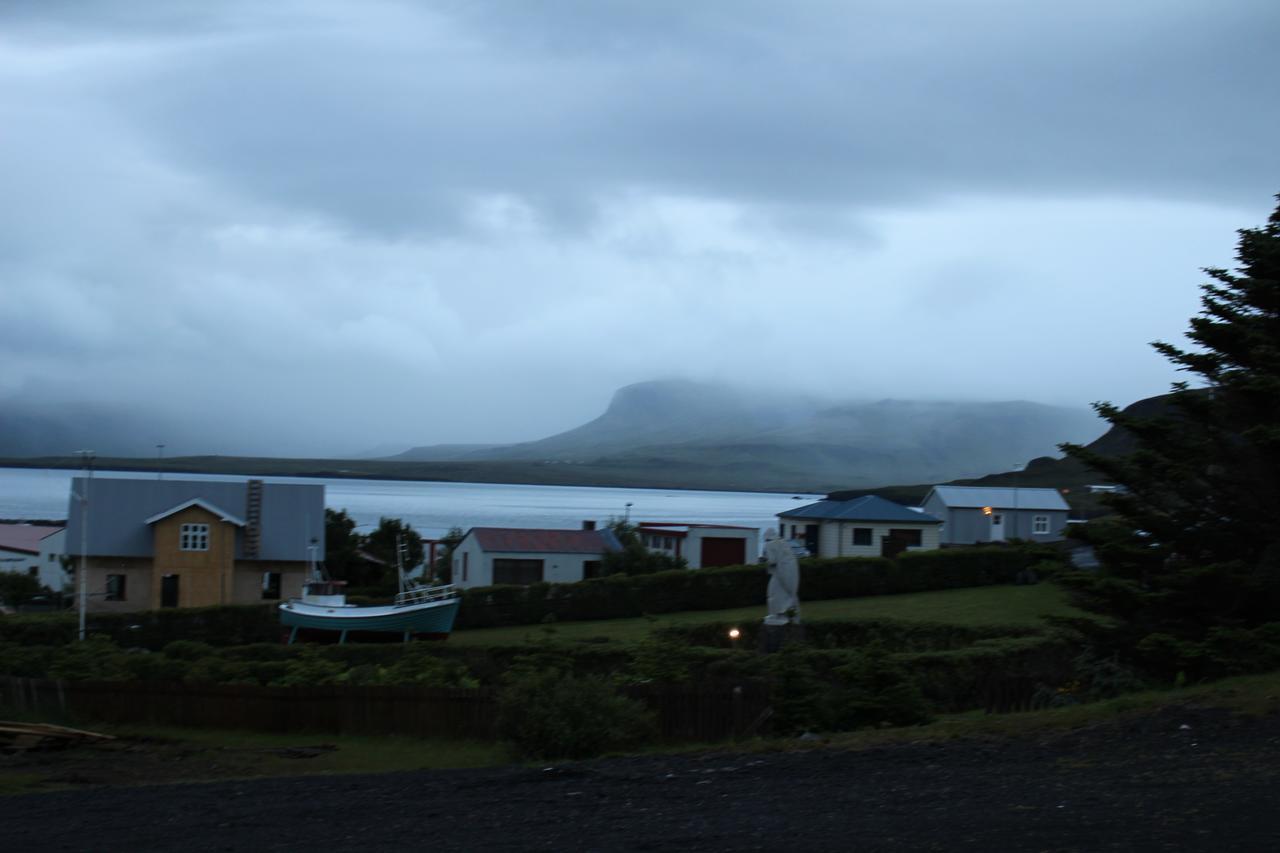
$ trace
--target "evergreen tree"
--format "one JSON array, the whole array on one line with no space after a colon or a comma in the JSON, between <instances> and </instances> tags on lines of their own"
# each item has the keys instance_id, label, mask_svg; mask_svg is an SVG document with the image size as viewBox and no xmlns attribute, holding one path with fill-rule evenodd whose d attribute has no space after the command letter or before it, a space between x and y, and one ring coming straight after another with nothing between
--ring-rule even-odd
<instances>
[{"instance_id":1,"label":"evergreen tree","mask_svg":"<svg viewBox=\"0 0 1280 853\"><path fill-rule=\"evenodd\" d=\"M1237 270L1207 268L1211 281L1202 286L1201 313L1190 320L1189 350L1158 341L1153 348L1198 381L1175 383L1167 415L1136 418L1107 403L1095 405L1101 417L1132 434L1138 449L1124 457L1104 457L1077 445L1063 445L1063 450L1128 489L1107 499L1116 514L1111 520L1087 524L1084 535L1097 546L1104 569L1096 575L1077 575L1068 579L1083 606L1118 620L1109 640L1140 659L1181 644L1182 651L1216 641L1223 631L1249 629L1280 618L1280 206L1264 227L1238 231Z\"/></svg>"},{"instance_id":2,"label":"evergreen tree","mask_svg":"<svg viewBox=\"0 0 1280 853\"><path fill-rule=\"evenodd\" d=\"M403 547L403 568L407 573L421 564L425 556L425 547L421 536L407 523L400 519L382 517L379 521L378 527L365 538L365 549L369 554L386 563L388 574L394 578L397 561L397 542Z\"/></svg>"}]
</instances>

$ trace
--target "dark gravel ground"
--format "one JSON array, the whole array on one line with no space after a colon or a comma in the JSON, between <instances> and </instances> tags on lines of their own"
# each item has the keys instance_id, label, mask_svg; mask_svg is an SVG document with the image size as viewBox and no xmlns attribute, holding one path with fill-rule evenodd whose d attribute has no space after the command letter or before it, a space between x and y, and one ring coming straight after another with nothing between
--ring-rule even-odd
<instances>
[{"instance_id":1,"label":"dark gravel ground","mask_svg":"<svg viewBox=\"0 0 1280 853\"><path fill-rule=\"evenodd\" d=\"M7 851L296 850L374 851L411 849L450 850L936 850L945 851L1280 850L1280 716L1242 717L1223 710L1184 707L1062 734L895 745L852 751L830 749L638 757L549 766L261 780L82 790L0 797L0 848Z\"/></svg>"}]
</instances>

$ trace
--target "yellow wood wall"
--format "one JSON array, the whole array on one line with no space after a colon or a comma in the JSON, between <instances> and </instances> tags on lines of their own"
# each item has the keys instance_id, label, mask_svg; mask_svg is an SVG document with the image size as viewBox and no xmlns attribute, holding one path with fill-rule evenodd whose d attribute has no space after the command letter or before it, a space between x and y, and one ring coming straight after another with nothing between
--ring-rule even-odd
<instances>
[{"instance_id":1,"label":"yellow wood wall","mask_svg":"<svg viewBox=\"0 0 1280 853\"><path fill-rule=\"evenodd\" d=\"M192 506L154 524L154 557L150 607L160 609L163 575L174 574L179 576L179 607L211 606L232 603L233 593L236 526L199 506ZM209 524L209 547L207 551L185 551L180 549L180 527L187 523Z\"/></svg>"}]
</instances>

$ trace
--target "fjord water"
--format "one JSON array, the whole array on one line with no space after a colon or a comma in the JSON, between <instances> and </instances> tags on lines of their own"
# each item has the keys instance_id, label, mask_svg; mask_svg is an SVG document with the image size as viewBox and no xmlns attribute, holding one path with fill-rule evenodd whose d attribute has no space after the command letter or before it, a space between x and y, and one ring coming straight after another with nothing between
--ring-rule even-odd
<instances>
[{"instance_id":1,"label":"fjord water","mask_svg":"<svg viewBox=\"0 0 1280 853\"><path fill-rule=\"evenodd\" d=\"M363 530L372 529L381 517L402 518L427 538L438 538L454 526L464 529L477 526L537 528L578 528L585 519L602 522L629 512L631 520L706 523L752 526L763 530L776 522L775 514L799 505L822 496L789 494L585 487L311 478L261 477L266 482L324 484L328 508L346 510ZM0 519L60 519L68 516L71 479L82 472L72 470L0 468ZM166 472L165 478L218 481L243 480L248 477ZM94 477L156 477L136 472L94 471Z\"/></svg>"}]
</instances>

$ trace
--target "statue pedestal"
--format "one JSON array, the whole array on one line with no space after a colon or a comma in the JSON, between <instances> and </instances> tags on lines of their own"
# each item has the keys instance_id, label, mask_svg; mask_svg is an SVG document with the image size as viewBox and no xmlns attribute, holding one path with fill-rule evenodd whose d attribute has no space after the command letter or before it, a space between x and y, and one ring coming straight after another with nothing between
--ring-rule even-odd
<instances>
[{"instance_id":1,"label":"statue pedestal","mask_svg":"<svg viewBox=\"0 0 1280 853\"><path fill-rule=\"evenodd\" d=\"M777 652L787 644L804 642L804 629L802 624L798 622L779 624L772 624L766 620L761 627L759 643L760 652L767 653Z\"/></svg>"}]
</instances>

